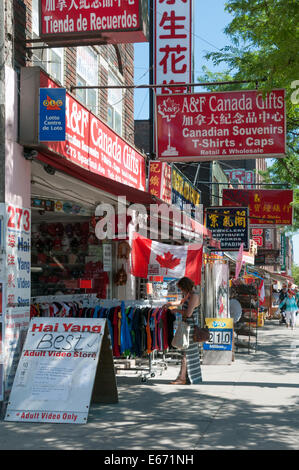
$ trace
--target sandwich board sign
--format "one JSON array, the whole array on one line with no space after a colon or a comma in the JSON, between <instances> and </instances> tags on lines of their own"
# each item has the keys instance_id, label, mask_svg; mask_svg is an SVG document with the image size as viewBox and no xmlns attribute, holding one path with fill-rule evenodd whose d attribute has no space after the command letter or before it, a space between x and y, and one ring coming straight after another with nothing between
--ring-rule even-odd
<instances>
[{"instance_id":1,"label":"sandwich board sign","mask_svg":"<svg viewBox=\"0 0 299 470\"><path fill-rule=\"evenodd\" d=\"M31 319L26 339L16 373L5 416L6 421L83 424L87 422L90 403L116 403L118 400L112 352L109 336L108 326L105 319L75 318L50 318L41 317Z\"/></svg>"}]
</instances>

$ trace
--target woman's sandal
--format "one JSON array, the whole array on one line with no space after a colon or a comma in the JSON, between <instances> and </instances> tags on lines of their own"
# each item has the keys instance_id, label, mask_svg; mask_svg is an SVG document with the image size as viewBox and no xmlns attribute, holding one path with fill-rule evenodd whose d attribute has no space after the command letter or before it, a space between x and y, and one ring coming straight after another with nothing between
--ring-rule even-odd
<instances>
[{"instance_id":1,"label":"woman's sandal","mask_svg":"<svg viewBox=\"0 0 299 470\"><path fill-rule=\"evenodd\" d=\"M179 378L174 381L170 382L171 385L186 385L186 380L180 379Z\"/></svg>"}]
</instances>

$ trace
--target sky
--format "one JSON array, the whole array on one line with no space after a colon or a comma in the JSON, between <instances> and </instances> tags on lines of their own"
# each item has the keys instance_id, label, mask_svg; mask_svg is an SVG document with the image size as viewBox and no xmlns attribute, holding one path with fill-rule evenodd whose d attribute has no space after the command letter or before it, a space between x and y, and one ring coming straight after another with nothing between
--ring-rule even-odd
<instances>
[{"instance_id":1,"label":"sky","mask_svg":"<svg viewBox=\"0 0 299 470\"><path fill-rule=\"evenodd\" d=\"M225 4L225 0L193 0L194 10L193 32L194 36L194 65L195 71L194 76L196 82L198 77L202 70L202 66L207 66L210 71L223 72L225 65L214 67L211 61L207 61L204 57L207 52L216 52L227 45L231 45L229 37L225 35L224 29L231 21L233 17L224 9ZM135 85L149 84L149 47L148 43L134 44L135 52ZM134 109L135 119L149 119L149 90L135 90L135 107ZM299 234L293 236L294 256L294 263L299 265Z\"/></svg>"}]
</instances>

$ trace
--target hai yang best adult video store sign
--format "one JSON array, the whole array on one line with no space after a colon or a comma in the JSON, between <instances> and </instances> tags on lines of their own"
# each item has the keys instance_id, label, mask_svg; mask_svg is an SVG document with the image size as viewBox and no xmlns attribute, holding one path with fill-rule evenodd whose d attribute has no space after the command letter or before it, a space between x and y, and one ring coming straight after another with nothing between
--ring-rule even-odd
<instances>
[{"instance_id":1,"label":"hai yang best adult video store sign","mask_svg":"<svg viewBox=\"0 0 299 470\"><path fill-rule=\"evenodd\" d=\"M106 319L69 318L44 318L32 318L28 331L26 339L15 377L7 408L5 420L10 421L85 424L87 420L91 400L96 403L114 403L118 401L112 353Z\"/></svg>"},{"instance_id":2,"label":"hai yang best adult video store sign","mask_svg":"<svg viewBox=\"0 0 299 470\"><path fill-rule=\"evenodd\" d=\"M286 143L285 94L284 90L273 90L264 97L261 91L248 91L222 92L211 93L162 95L156 96L156 118L157 154L159 159L165 161L201 161L215 159L240 159L274 157L284 157L286 152Z\"/></svg>"}]
</instances>

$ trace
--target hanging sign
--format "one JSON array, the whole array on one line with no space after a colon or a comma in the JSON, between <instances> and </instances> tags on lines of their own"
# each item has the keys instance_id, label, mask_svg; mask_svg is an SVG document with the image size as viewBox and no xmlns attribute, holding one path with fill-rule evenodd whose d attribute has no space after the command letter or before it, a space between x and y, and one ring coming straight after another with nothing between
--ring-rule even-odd
<instances>
[{"instance_id":1,"label":"hanging sign","mask_svg":"<svg viewBox=\"0 0 299 470\"><path fill-rule=\"evenodd\" d=\"M64 45L81 45L92 44L101 40L104 43L118 43L143 42L147 41L148 30L147 7L147 0L46 0L40 0L40 37L47 42L58 42Z\"/></svg>"},{"instance_id":2,"label":"hanging sign","mask_svg":"<svg viewBox=\"0 0 299 470\"><path fill-rule=\"evenodd\" d=\"M157 153L158 159L165 161L194 161L240 159L274 157L282 157L286 155L285 108L284 90L272 90L264 99L262 92L252 91L218 92L211 93L156 95L156 127Z\"/></svg>"},{"instance_id":3,"label":"hanging sign","mask_svg":"<svg viewBox=\"0 0 299 470\"><path fill-rule=\"evenodd\" d=\"M102 363L105 362L102 356L105 349L111 357L110 363L112 382L108 383L103 380L101 384L102 391L110 385L110 389L106 391L110 396L110 402L115 402L116 389L111 348L107 347L107 341L108 331L105 319L69 318L32 318L18 366L8 404L5 421L82 424L87 422L92 393L95 392L95 383L100 354ZM102 346L106 338L106 349Z\"/></svg>"},{"instance_id":4,"label":"hanging sign","mask_svg":"<svg viewBox=\"0 0 299 470\"><path fill-rule=\"evenodd\" d=\"M165 84L164 88L155 90L158 93L181 93L186 90L184 84L192 82L192 0L176 1L167 1L155 0L154 5L154 16L155 20L154 37L154 50L155 54L154 61L154 82L157 84ZM178 87L167 87L167 84L178 84Z\"/></svg>"},{"instance_id":5,"label":"hanging sign","mask_svg":"<svg viewBox=\"0 0 299 470\"><path fill-rule=\"evenodd\" d=\"M214 238L220 241L220 251L238 251L242 243L245 251L249 251L249 211L247 207L230 207L226 208L213 206L206 209L206 227L211 231ZM215 251L219 251L219 248L210 248Z\"/></svg>"},{"instance_id":6,"label":"hanging sign","mask_svg":"<svg viewBox=\"0 0 299 470\"><path fill-rule=\"evenodd\" d=\"M62 88L40 88L39 105L39 141L65 141L66 123L66 90Z\"/></svg>"},{"instance_id":7,"label":"hanging sign","mask_svg":"<svg viewBox=\"0 0 299 470\"><path fill-rule=\"evenodd\" d=\"M223 206L235 206L237 205L249 207L250 227L255 227L264 228L274 227L278 225L292 225L293 217L293 210L292 206L293 198L293 190L250 190L228 189L223 189Z\"/></svg>"}]
</instances>

